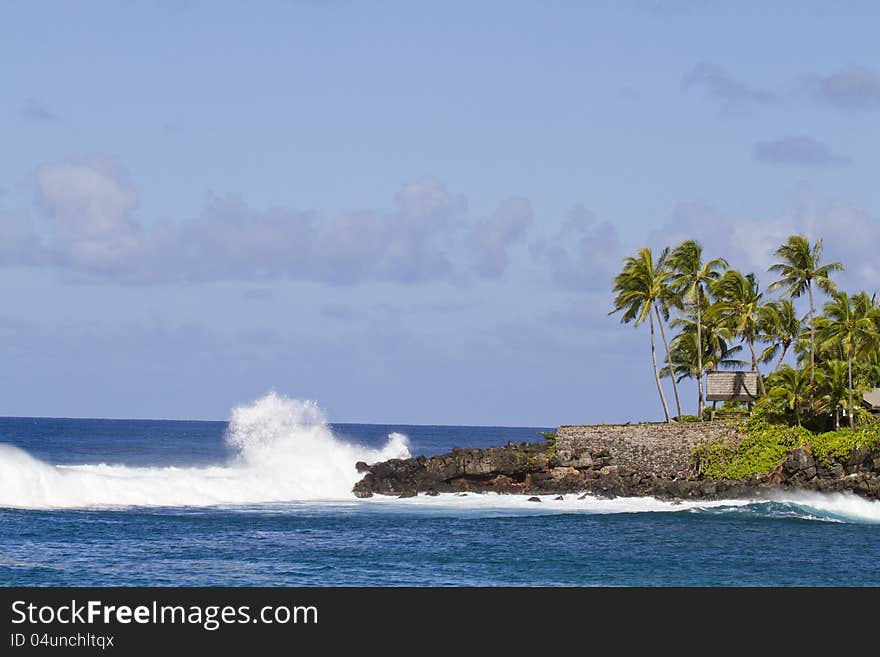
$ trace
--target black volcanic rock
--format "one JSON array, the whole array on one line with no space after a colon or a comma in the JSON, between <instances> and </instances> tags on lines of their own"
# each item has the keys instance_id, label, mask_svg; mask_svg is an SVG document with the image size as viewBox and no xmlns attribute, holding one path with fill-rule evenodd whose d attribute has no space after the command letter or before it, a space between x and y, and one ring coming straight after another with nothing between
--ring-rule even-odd
<instances>
[{"instance_id":1,"label":"black volcanic rock","mask_svg":"<svg viewBox=\"0 0 880 657\"><path fill-rule=\"evenodd\" d=\"M856 450L841 462L819 462L804 448L792 450L774 472L735 480L709 480L697 476L673 477L655 472L629 469L615 463L613 455L604 449L592 454L583 452L553 452L546 443L510 443L502 447L476 448L454 448L452 452L433 456L391 460L373 464L357 463L357 470L365 474L352 491L358 497L367 498L375 494L408 497L423 493L431 495L442 493L487 493L541 495L587 494L606 497L629 496L651 496L663 499L696 499L749 498L765 494L773 489L795 488L831 492L849 491L873 499L880 497L880 453L866 449Z\"/></svg>"}]
</instances>

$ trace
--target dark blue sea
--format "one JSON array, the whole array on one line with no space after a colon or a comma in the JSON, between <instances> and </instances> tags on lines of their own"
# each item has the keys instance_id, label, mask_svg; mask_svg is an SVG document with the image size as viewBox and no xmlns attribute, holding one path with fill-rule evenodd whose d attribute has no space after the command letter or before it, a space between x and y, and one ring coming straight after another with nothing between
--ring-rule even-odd
<instances>
[{"instance_id":1,"label":"dark blue sea","mask_svg":"<svg viewBox=\"0 0 880 657\"><path fill-rule=\"evenodd\" d=\"M77 585L431 586L758 585L880 585L880 504L849 496L807 495L751 502L673 503L644 498L554 500L548 496L539 504L517 496L483 495L355 499L349 491L356 480L355 461L448 451L454 446L479 446L540 439L541 428L328 424L315 405L272 395L233 412L230 422L0 418L0 584L38 586Z\"/></svg>"}]
</instances>

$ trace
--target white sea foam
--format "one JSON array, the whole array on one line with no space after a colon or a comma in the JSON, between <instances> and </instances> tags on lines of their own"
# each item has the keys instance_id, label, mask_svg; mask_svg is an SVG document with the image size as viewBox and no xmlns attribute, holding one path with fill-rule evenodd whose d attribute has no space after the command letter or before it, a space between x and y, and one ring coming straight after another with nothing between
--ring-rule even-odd
<instances>
[{"instance_id":1,"label":"white sea foam","mask_svg":"<svg viewBox=\"0 0 880 657\"><path fill-rule=\"evenodd\" d=\"M101 464L64 466L47 464L12 446L0 444L0 506L24 508L69 508L115 506L197 506L253 504L305 500L351 499L351 489L360 476L353 465L360 460L371 462L409 456L407 438L399 433L390 434L385 447L377 450L345 442L334 435L321 411L314 402L294 400L272 393L251 404L233 410L226 439L236 454L228 463L210 467L135 467Z\"/></svg>"},{"instance_id":2,"label":"white sea foam","mask_svg":"<svg viewBox=\"0 0 880 657\"><path fill-rule=\"evenodd\" d=\"M378 496L369 499L369 503L387 508L394 507L402 511L410 510L462 513L466 515L474 514L483 516L528 515L545 515L575 513L600 514L675 512L723 507L736 507L750 504L749 500L709 500L671 501L648 497L628 497L606 498L587 495L567 494L560 500L557 495L536 495L541 502L529 501L532 496L500 493L471 494L442 494L435 496L423 495L401 499Z\"/></svg>"},{"instance_id":3,"label":"white sea foam","mask_svg":"<svg viewBox=\"0 0 880 657\"><path fill-rule=\"evenodd\" d=\"M420 495L416 497L400 499L378 496L365 501L388 512L412 512L472 517L535 516L565 514L626 514L659 513L727 514L757 517L832 522L880 523L880 502L866 499L853 494L806 492L778 493L767 499L735 499L670 501L647 497L620 497L611 499L587 495L564 495L560 501L555 494L538 496L541 502L530 501L526 495L474 494L443 494L436 496Z\"/></svg>"}]
</instances>

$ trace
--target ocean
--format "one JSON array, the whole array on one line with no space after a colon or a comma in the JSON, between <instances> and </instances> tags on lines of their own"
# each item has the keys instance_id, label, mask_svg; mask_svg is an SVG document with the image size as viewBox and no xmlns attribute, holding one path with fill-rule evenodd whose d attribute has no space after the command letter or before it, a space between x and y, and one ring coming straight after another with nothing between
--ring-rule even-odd
<instances>
[{"instance_id":1,"label":"ocean","mask_svg":"<svg viewBox=\"0 0 880 657\"><path fill-rule=\"evenodd\" d=\"M539 504L523 496L455 495L357 499L349 491L358 478L354 462L449 451L454 446L480 446L537 440L549 427L490 427L329 424L315 404L272 395L232 411L229 422L0 418L0 584L10 586L659 586L880 585L880 504L849 495L793 494L760 501L666 502L648 498L589 499L544 497Z\"/></svg>"}]
</instances>

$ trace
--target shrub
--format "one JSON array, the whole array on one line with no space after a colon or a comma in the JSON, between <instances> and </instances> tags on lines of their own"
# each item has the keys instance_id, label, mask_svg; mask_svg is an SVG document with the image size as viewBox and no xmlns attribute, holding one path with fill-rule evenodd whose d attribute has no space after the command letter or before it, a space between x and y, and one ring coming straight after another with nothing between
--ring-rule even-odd
<instances>
[{"instance_id":1,"label":"shrub","mask_svg":"<svg viewBox=\"0 0 880 657\"><path fill-rule=\"evenodd\" d=\"M746 425L747 437L738 444L734 445L723 441L713 441L700 446L693 452L693 463L697 472L710 479L738 479L762 473L768 473L781 464L790 451L803 445L811 435L809 431L801 427L790 427L786 425L771 424L758 417L757 421L749 420Z\"/></svg>"},{"instance_id":2,"label":"shrub","mask_svg":"<svg viewBox=\"0 0 880 657\"><path fill-rule=\"evenodd\" d=\"M833 461L845 461L854 450L859 448L880 449L880 421L864 419L855 433L847 427L834 431L815 433L804 427L790 426L777 420L778 416L772 407L760 405L742 428L748 436L737 445L720 440L702 444L692 453L692 464L697 473L709 479L737 479L770 472L781 464L790 451L805 446L822 465L830 466Z\"/></svg>"},{"instance_id":3,"label":"shrub","mask_svg":"<svg viewBox=\"0 0 880 657\"><path fill-rule=\"evenodd\" d=\"M854 450L866 447L872 449L880 449L880 425L876 421L869 424L863 424L854 432L847 428L823 433L812 436L810 440L810 450L814 457L822 464L826 466L830 465L832 460L845 461Z\"/></svg>"},{"instance_id":4,"label":"shrub","mask_svg":"<svg viewBox=\"0 0 880 657\"><path fill-rule=\"evenodd\" d=\"M557 441L557 432L540 432L547 442L547 454L552 455L556 453Z\"/></svg>"}]
</instances>

